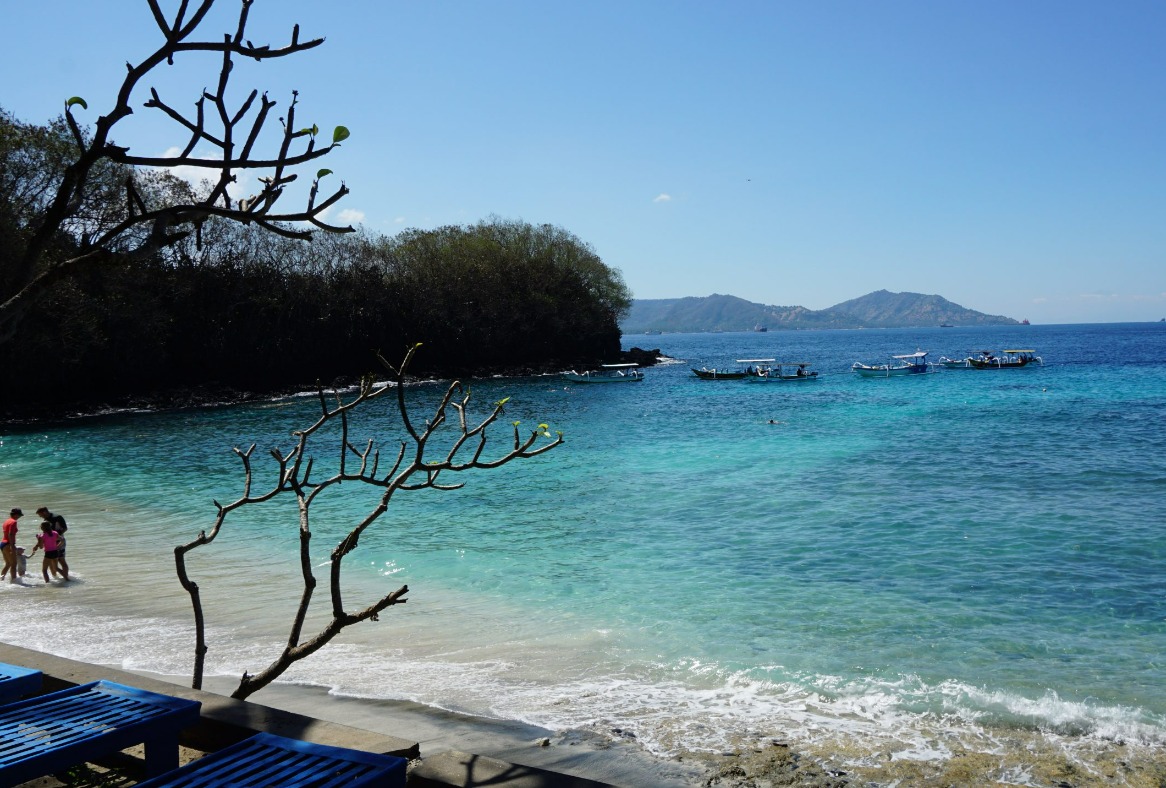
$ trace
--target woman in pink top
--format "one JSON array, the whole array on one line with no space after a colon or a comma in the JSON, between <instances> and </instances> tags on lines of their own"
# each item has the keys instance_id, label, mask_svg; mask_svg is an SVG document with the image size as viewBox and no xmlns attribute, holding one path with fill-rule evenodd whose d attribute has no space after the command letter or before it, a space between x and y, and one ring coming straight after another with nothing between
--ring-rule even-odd
<instances>
[{"instance_id":1,"label":"woman in pink top","mask_svg":"<svg viewBox=\"0 0 1166 788\"><path fill-rule=\"evenodd\" d=\"M39 550L44 549L44 558L42 564L42 570L45 582L50 582L50 570L55 577L61 573L58 565L60 541L60 536L48 520L41 524L41 533L37 538L37 543L32 552L32 556Z\"/></svg>"}]
</instances>

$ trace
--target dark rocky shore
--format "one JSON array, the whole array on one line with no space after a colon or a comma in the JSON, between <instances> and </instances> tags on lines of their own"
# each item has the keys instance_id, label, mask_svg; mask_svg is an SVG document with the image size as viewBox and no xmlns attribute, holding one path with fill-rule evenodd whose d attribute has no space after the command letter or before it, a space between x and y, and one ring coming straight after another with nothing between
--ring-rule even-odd
<instances>
[{"instance_id":1,"label":"dark rocky shore","mask_svg":"<svg viewBox=\"0 0 1166 788\"><path fill-rule=\"evenodd\" d=\"M129 396L97 401L83 399L84 386L77 386L78 399L66 406L26 407L16 411L0 403L0 422L17 424L78 418L125 412L164 411L224 406L275 399L315 391L322 385L319 381L307 381L297 384L284 384L267 388L244 389L210 382L194 387L175 389L151 389L147 384ZM445 379L518 378L555 374L571 367L558 363L489 368L449 370L415 379L420 380ZM635 347L621 354L620 361L635 363L645 367L655 365L662 356L660 349L646 350ZM351 389L360 384L357 377L336 378L322 386L325 391ZM594 365L579 362L576 367Z\"/></svg>"}]
</instances>

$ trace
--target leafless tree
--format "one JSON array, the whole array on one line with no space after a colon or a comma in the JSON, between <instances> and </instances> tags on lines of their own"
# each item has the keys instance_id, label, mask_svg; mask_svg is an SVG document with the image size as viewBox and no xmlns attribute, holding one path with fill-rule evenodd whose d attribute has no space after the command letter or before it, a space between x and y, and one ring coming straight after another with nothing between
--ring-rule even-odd
<instances>
[{"instance_id":1,"label":"leafless tree","mask_svg":"<svg viewBox=\"0 0 1166 788\"><path fill-rule=\"evenodd\" d=\"M259 226L278 234L301 239L310 238L313 227L340 233L354 229L326 224L321 215L349 192L343 183L326 198L319 199L319 181L332 171L320 168L313 178L304 208L281 212L275 206L289 184L298 178L293 169L325 156L350 135L346 127L336 126L329 144L317 146L318 126L297 128L295 90L282 118L282 140L274 152L263 154L256 149L277 102L253 89L236 107L228 104L227 89L237 58L261 61L293 55L320 46L324 39L301 40L298 25L293 26L289 42L281 47L253 44L245 35L253 0L241 0L236 28L218 39L194 37L216 0L182 0L169 20L157 0L146 0L164 40L157 50L136 65L127 63L127 74L111 111L99 117L91 134L85 132L73 113L89 108L84 98L74 96L65 102L65 119L76 144L77 158L67 168L43 217L15 265L14 286L0 294L0 342L10 340L20 319L52 284L77 266L100 261L143 257L195 233L210 216ZM206 89L186 115L151 89L144 107L163 112L187 137L176 155L155 157L133 155L128 148L114 144L111 135L117 123L133 113L131 101L138 86L153 70L191 53L221 53L222 65L214 90ZM134 168L174 168L180 166L202 168L208 173L209 188L184 201L150 205ZM127 167L123 202L116 214L97 224L78 215L96 166L111 162ZM227 190L241 171L263 172L259 193L234 201ZM66 252L60 252L59 236L63 232L74 237ZM216 151L211 158L194 155L197 147Z\"/></svg>"},{"instance_id":2,"label":"leafless tree","mask_svg":"<svg viewBox=\"0 0 1166 788\"><path fill-rule=\"evenodd\" d=\"M256 674L244 673L232 697L243 699L270 683L295 663L322 648L346 627L367 620L375 620L388 607L406 602L407 586L402 586L356 611L346 609L341 586L344 559L358 547L360 537L385 513L395 492L430 489L451 490L463 486L461 482L445 483L446 476L476 469L494 469L518 459L527 459L547 452L563 443L562 432L553 436L545 423L522 435L519 422L513 422L513 440L496 456L486 459L487 429L503 414L508 398L495 402L488 416L472 425L467 413L471 393L457 381L451 383L423 427L414 424L409 415L405 394L405 372L419 345L410 349L398 368L379 358L393 377L395 385L376 385L371 377L363 380L355 397L346 402L337 394L333 405L322 389L318 394L321 413L316 423L292 434L298 439L290 451L271 450L277 477L269 489L254 493L251 460L254 444L245 450L234 449L244 468L243 495L225 506L216 501L217 515L210 530L201 532L196 540L175 548L177 575L192 601L196 633L193 688L201 688L207 650L205 618L198 585L189 576L185 559L189 551L212 544L231 512L288 495L295 496L299 515L299 555L303 589L285 647L271 664ZM320 496L343 483L380 490L378 503L331 549L329 569L330 619L316 634L306 635L303 630L317 586L311 551L311 506ZM378 443L370 438L359 446L349 439L349 413L385 396L395 391L395 410L407 434L387 471L381 469ZM309 454L309 442L324 426L338 422L340 435L336 468L328 478L311 479L315 459ZM448 437L448 443L433 451L433 445Z\"/></svg>"}]
</instances>

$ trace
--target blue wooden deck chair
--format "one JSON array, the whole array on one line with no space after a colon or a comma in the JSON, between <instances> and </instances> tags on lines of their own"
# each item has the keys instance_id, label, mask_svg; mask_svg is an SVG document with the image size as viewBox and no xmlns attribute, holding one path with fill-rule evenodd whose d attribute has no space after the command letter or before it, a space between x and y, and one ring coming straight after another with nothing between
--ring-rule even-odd
<instances>
[{"instance_id":1,"label":"blue wooden deck chair","mask_svg":"<svg viewBox=\"0 0 1166 788\"><path fill-rule=\"evenodd\" d=\"M144 743L147 776L155 776L178 767L178 732L199 720L201 703L104 681L100 681L0 706L0 788L6 788Z\"/></svg>"},{"instance_id":2,"label":"blue wooden deck chair","mask_svg":"<svg viewBox=\"0 0 1166 788\"><path fill-rule=\"evenodd\" d=\"M260 733L230 747L203 757L160 777L138 784L137 788L263 788L273 786L284 788L320 788L372 786L387 788L405 788L407 760L399 757L305 742L267 733Z\"/></svg>"},{"instance_id":3,"label":"blue wooden deck chair","mask_svg":"<svg viewBox=\"0 0 1166 788\"><path fill-rule=\"evenodd\" d=\"M42 681L42 671L26 668L5 663L0 663L0 703L4 703L34 694L40 690Z\"/></svg>"}]
</instances>

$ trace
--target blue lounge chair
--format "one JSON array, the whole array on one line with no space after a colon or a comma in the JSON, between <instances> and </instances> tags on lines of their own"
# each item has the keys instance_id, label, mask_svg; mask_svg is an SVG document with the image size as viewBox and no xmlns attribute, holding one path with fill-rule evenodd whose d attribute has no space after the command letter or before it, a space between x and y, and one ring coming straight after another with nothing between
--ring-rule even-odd
<instances>
[{"instance_id":1,"label":"blue lounge chair","mask_svg":"<svg viewBox=\"0 0 1166 788\"><path fill-rule=\"evenodd\" d=\"M253 788L310 786L314 788L377 786L384 788L405 788L407 761L403 758L299 741L267 733L260 733L223 750L198 759L181 768L157 778L138 784L137 788L210 788L228 786L232 788Z\"/></svg>"},{"instance_id":2,"label":"blue lounge chair","mask_svg":"<svg viewBox=\"0 0 1166 788\"><path fill-rule=\"evenodd\" d=\"M40 690L42 681L42 675L41 671L0 662L0 703L4 703L34 694Z\"/></svg>"},{"instance_id":3,"label":"blue lounge chair","mask_svg":"<svg viewBox=\"0 0 1166 788\"><path fill-rule=\"evenodd\" d=\"M147 775L153 777L178 767L178 731L198 722L201 703L104 681L99 681L0 706L0 788L6 788L144 743Z\"/></svg>"}]
</instances>

